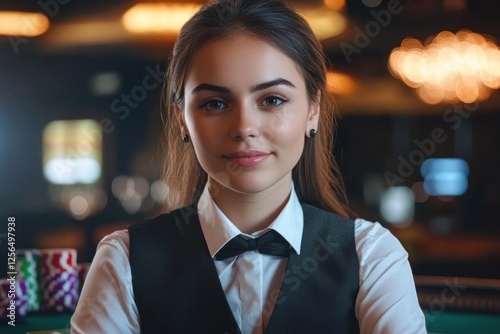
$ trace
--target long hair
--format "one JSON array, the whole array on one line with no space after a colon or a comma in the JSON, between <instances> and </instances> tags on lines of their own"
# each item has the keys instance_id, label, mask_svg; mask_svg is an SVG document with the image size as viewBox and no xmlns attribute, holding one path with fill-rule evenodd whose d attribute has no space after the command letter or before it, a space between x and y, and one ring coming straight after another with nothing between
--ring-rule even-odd
<instances>
[{"instance_id":1,"label":"long hair","mask_svg":"<svg viewBox=\"0 0 500 334\"><path fill-rule=\"evenodd\" d=\"M197 160L192 145L187 145L182 142L180 129L175 114L175 106L182 111L184 107L184 90L185 78L193 56L200 47L210 42L227 37L239 32L249 33L278 48L299 66L306 85L309 100L314 101L321 92L320 113L317 136L313 138L306 138L303 154L291 173L298 196L301 201L344 216L349 216L351 212L348 208L343 182L333 155L334 133L336 126L337 109L332 96L328 92L326 78L327 69L322 46L305 20L283 1L279 0L218 0L204 6L184 25L174 46L165 80L164 101L167 111L165 118L166 132L166 154L164 179L171 191L164 208L167 212L192 203L197 200L207 180L207 176Z\"/></svg>"}]
</instances>

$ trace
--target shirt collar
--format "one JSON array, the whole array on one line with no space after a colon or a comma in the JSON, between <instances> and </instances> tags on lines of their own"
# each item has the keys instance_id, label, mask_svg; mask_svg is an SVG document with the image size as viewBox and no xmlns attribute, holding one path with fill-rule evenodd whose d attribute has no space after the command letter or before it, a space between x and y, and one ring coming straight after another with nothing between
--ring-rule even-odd
<instances>
[{"instance_id":1,"label":"shirt collar","mask_svg":"<svg viewBox=\"0 0 500 334\"><path fill-rule=\"evenodd\" d=\"M197 206L200 223L211 256L213 257L221 247L234 237L243 233L234 225L218 207L209 193L208 187L206 184ZM273 229L283 236L290 244L297 254L300 254L300 250L303 228L303 210L292 183L291 193L287 203L276 219L264 230L255 232L252 236L258 236L271 229Z\"/></svg>"}]
</instances>

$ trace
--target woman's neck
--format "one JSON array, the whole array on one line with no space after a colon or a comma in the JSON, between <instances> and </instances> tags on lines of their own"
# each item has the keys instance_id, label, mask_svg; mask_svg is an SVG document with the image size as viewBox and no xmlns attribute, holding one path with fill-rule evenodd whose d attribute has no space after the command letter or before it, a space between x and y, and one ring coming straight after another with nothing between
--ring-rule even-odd
<instances>
[{"instance_id":1,"label":"woman's neck","mask_svg":"<svg viewBox=\"0 0 500 334\"><path fill-rule=\"evenodd\" d=\"M288 201L291 191L292 182L290 177L281 180L271 187L261 192L252 194L248 194L237 192L221 185L209 177L208 183L209 191L218 207L239 230L244 233L251 234L257 231L267 228L277 217L283 209Z\"/></svg>"}]
</instances>

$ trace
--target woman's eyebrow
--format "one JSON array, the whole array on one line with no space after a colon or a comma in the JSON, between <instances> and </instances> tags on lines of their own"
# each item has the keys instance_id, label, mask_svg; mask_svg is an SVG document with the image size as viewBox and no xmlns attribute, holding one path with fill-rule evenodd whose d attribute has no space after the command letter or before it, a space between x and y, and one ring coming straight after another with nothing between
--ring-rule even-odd
<instances>
[{"instance_id":1,"label":"woman's eyebrow","mask_svg":"<svg viewBox=\"0 0 500 334\"><path fill-rule=\"evenodd\" d=\"M257 91L266 89L274 86L281 85L285 85L293 88L297 87L292 83L284 78L278 78L273 80L258 84L259 85L253 86L250 90L250 92L253 93ZM214 91L229 94L232 92L229 88L206 83L201 83L192 90L192 94L203 90Z\"/></svg>"},{"instance_id":2,"label":"woman's eyebrow","mask_svg":"<svg viewBox=\"0 0 500 334\"><path fill-rule=\"evenodd\" d=\"M193 94L200 91L206 90L210 91L214 91L223 93L227 93L228 94L232 92L227 88L222 86L220 86L204 83L197 85L192 91L192 95Z\"/></svg>"},{"instance_id":3,"label":"woman's eyebrow","mask_svg":"<svg viewBox=\"0 0 500 334\"><path fill-rule=\"evenodd\" d=\"M294 86L290 81L282 78L278 78L276 79L259 84L251 88L251 93L253 93L257 91L266 89L274 86L281 85L285 85L290 87L295 88L295 84Z\"/></svg>"}]
</instances>

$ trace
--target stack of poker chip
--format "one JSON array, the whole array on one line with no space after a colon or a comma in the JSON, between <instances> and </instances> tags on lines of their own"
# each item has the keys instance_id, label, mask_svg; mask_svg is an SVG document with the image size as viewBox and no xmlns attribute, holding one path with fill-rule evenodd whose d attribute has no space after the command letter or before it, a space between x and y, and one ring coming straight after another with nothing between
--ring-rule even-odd
<instances>
[{"instance_id":1,"label":"stack of poker chip","mask_svg":"<svg viewBox=\"0 0 500 334\"><path fill-rule=\"evenodd\" d=\"M73 311L76 307L78 299L78 275L76 263L76 256L77 254L75 249L41 249L41 280L42 302L42 310L47 311L54 311L58 312Z\"/></svg>"},{"instance_id":2,"label":"stack of poker chip","mask_svg":"<svg viewBox=\"0 0 500 334\"><path fill-rule=\"evenodd\" d=\"M27 284L25 280L20 279L16 278L0 279L0 318L7 318L13 320L17 318L25 316L29 311L27 291Z\"/></svg>"},{"instance_id":3,"label":"stack of poker chip","mask_svg":"<svg viewBox=\"0 0 500 334\"><path fill-rule=\"evenodd\" d=\"M16 252L17 261L16 262L17 279L25 279L27 286L27 293L28 297L29 311L39 311L41 302L40 285L40 270L41 252L37 249L18 249Z\"/></svg>"}]
</instances>

